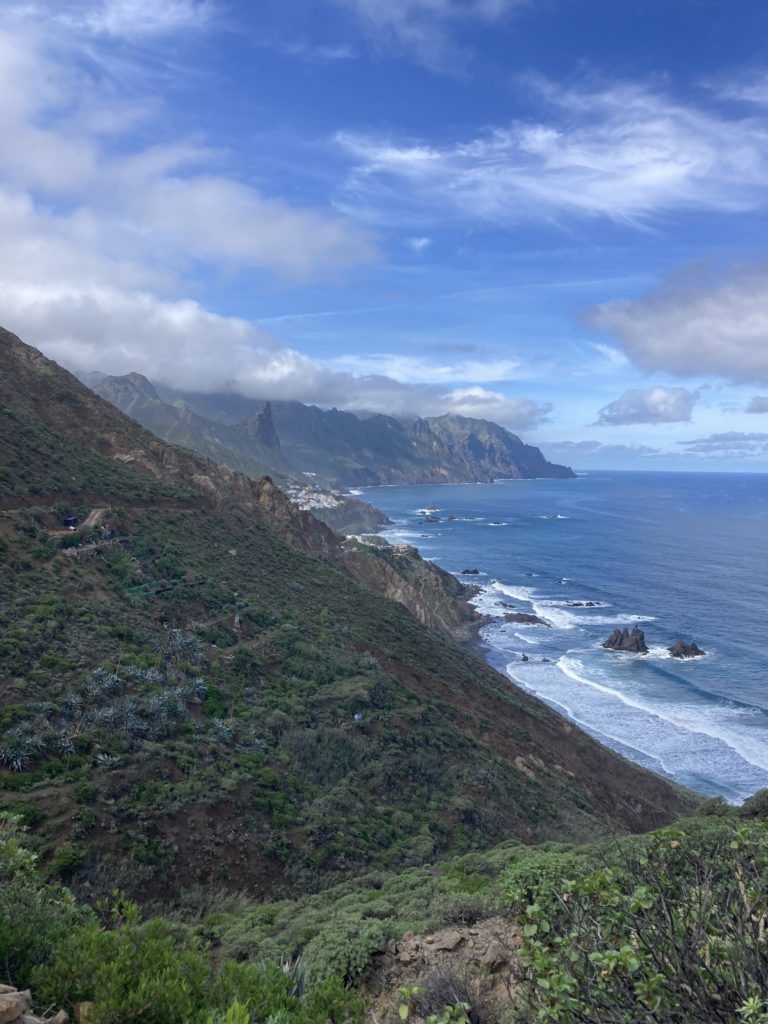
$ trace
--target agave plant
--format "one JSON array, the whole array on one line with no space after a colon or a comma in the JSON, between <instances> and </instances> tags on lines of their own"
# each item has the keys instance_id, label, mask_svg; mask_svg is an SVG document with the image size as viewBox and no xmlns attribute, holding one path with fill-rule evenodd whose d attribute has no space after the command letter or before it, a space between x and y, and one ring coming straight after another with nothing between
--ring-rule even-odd
<instances>
[{"instance_id":1,"label":"agave plant","mask_svg":"<svg viewBox=\"0 0 768 1024\"><path fill-rule=\"evenodd\" d=\"M54 705L48 701L41 701L39 702L33 702L28 705L28 709L31 714L44 718L49 718L54 713L55 709Z\"/></svg>"},{"instance_id":2,"label":"agave plant","mask_svg":"<svg viewBox=\"0 0 768 1024\"><path fill-rule=\"evenodd\" d=\"M302 954L299 954L296 958L286 957L281 958L280 967L283 974L289 978L291 983L291 994L296 998L301 999L306 991L307 977L307 968Z\"/></svg>"},{"instance_id":3,"label":"agave plant","mask_svg":"<svg viewBox=\"0 0 768 1024\"><path fill-rule=\"evenodd\" d=\"M75 751L73 735L66 731L61 731L56 736L54 740L54 748L63 756L72 755Z\"/></svg>"},{"instance_id":4,"label":"agave plant","mask_svg":"<svg viewBox=\"0 0 768 1024\"><path fill-rule=\"evenodd\" d=\"M98 767L107 769L115 767L119 762L118 758L105 752L101 752L95 756L94 763L97 768Z\"/></svg>"},{"instance_id":5,"label":"agave plant","mask_svg":"<svg viewBox=\"0 0 768 1024\"><path fill-rule=\"evenodd\" d=\"M218 738L221 742L228 742L233 738L234 731L231 725L221 718L215 718L212 723L212 727Z\"/></svg>"},{"instance_id":6,"label":"agave plant","mask_svg":"<svg viewBox=\"0 0 768 1024\"><path fill-rule=\"evenodd\" d=\"M202 677L195 677L187 683L187 691L193 698L202 699L206 696L207 690L207 685L205 681Z\"/></svg>"},{"instance_id":7,"label":"agave plant","mask_svg":"<svg viewBox=\"0 0 768 1024\"><path fill-rule=\"evenodd\" d=\"M63 714L68 717L75 717L82 712L84 704L83 697L78 693L73 691L65 695L64 701Z\"/></svg>"},{"instance_id":8,"label":"agave plant","mask_svg":"<svg viewBox=\"0 0 768 1024\"><path fill-rule=\"evenodd\" d=\"M21 772L26 770L34 755L29 736L21 726L8 731L0 745L0 761L14 772Z\"/></svg>"}]
</instances>

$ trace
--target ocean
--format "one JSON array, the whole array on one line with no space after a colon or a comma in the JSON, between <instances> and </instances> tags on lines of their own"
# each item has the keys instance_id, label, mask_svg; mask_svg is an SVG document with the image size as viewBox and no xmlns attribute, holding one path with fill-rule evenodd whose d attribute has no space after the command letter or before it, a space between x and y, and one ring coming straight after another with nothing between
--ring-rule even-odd
<instances>
[{"instance_id":1,"label":"ocean","mask_svg":"<svg viewBox=\"0 0 768 1024\"><path fill-rule=\"evenodd\" d=\"M499 481L493 484L365 488L363 498L386 512L395 524L385 532L391 541L414 544L424 557L457 574L470 567L480 574L460 578L483 588L474 603L492 620L481 632L487 660L514 684L530 691L622 755L702 793L737 801L768 785L768 476L752 474L681 474L646 472L589 472L573 480ZM649 655L617 654L600 647L613 629L636 624L645 631ZM672 658L666 648L678 639L696 642L707 654L687 662ZM527 625L503 620L508 612L533 613L549 624Z\"/></svg>"}]
</instances>

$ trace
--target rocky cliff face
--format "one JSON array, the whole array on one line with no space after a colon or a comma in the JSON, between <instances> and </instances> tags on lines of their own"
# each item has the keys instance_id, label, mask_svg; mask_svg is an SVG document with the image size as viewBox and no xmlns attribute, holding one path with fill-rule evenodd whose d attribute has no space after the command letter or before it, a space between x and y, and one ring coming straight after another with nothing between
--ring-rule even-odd
<instances>
[{"instance_id":1,"label":"rocky cliff face","mask_svg":"<svg viewBox=\"0 0 768 1024\"><path fill-rule=\"evenodd\" d=\"M181 400L173 403L164 400L152 384L140 374L133 373L123 376L106 376L93 386L94 391L163 440L189 448L231 469L256 477L269 473L280 478L293 474L283 454L273 421L270 403L259 403L241 423L232 426L201 416Z\"/></svg>"},{"instance_id":2,"label":"rocky cliff face","mask_svg":"<svg viewBox=\"0 0 768 1024\"><path fill-rule=\"evenodd\" d=\"M344 544L332 530L309 513L301 510L267 477L258 482L256 490L258 504L269 516L283 537L301 550L321 556L365 586L403 605L418 621L444 635L462 640L467 638L472 627L481 624L484 620L467 601L473 591L451 575L432 563L422 559L415 548L395 553L391 548L376 549Z\"/></svg>"},{"instance_id":3,"label":"rocky cliff face","mask_svg":"<svg viewBox=\"0 0 768 1024\"><path fill-rule=\"evenodd\" d=\"M465 585L433 563L422 559L414 548L407 552L384 549L364 551L348 551L345 560L346 569L356 580L405 606L418 621L436 631L457 640L468 640L475 628L486 621L467 601L475 589Z\"/></svg>"},{"instance_id":4,"label":"rocky cliff face","mask_svg":"<svg viewBox=\"0 0 768 1024\"><path fill-rule=\"evenodd\" d=\"M360 486L460 482L487 482L497 478L572 477L571 469L547 462L540 450L491 421L448 415L439 417L402 419L378 414L356 414L335 409L324 410L297 402L264 403L234 395L196 395L155 388L138 373L121 377L107 377L94 385L96 391L164 439L192 448L232 468L254 475L266 472L276 477L310 475L325 486Z\"/></svg>"}]
</instances>

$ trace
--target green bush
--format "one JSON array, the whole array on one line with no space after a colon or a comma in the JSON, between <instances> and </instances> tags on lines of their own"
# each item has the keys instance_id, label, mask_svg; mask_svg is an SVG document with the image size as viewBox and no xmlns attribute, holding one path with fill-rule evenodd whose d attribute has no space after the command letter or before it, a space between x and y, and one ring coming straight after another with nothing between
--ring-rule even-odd
<instances>
[{"instance_id":1,"label":"green bush","mask_svg":"<svg viewBox=\"0 0 768 1024\"><path fill-rule=\"evenodd\" d=\"M510 896L518 905L525 941L521 954L528 971L528 1004L519 1019L564 1024L628 1024L641 1020L659 1024L768 1023L768 935L768 821L742 823L717 816L685 823L685 831L669 829L620 843L596 870L538 889L538 899L534 887L526 884Z\"/></svg>"},{"instance_id":2,"label":"green bush","mask_svg":"<svg viewBox=\"0 0 768 1024\"><path fill-rule=\"evenodd\" d=\"M347 981L353 981L361 976L369 964L372 953L385 947L386 933L381 921L356 915L339 915L328 922L327 928L308 943L305 952L311 980L321 982L337 976Z\"/></svg>"},{"instance_id":3,"label":"green bush","mask_svg":"<svg viewBox=\"0 0 768 1024\"><path fill-rule=\"evenodd\" d=\"M22 987L28 985L33 969L39 964L46 961L59 941L84 921L88 915L77 908L70 893L58 885L46 884L36 871L36 856L23 845L24 829L18 817L0 814L0 959L4 973Z\"/></svg>"},{"instance_id":4,"label":"green bush","mask_svg":"<svg viewBox=\"0 0 768 1024\"><path fill-rule=\"evenodd\" d=\"M0 815L0 958L5 976L20 988L31 986L39 1006L57 1005L71 1011L77 1002L92 1002L88 1017L92 1024L279 1024L316 1024L321 1021L343 1021L353 1024L362 1020L362 1004L328 970L306 994L297 982L297 972L272 965L225 962L218 966L211 961L206 945L189 928L159 917L142 922L136 905L115 893L114 899L98 906L98 913L77 906L71 894L60 886L44 882L36 868L35 857L24 845L24 830L18 818Z\"/></svg>"}]
</instances>

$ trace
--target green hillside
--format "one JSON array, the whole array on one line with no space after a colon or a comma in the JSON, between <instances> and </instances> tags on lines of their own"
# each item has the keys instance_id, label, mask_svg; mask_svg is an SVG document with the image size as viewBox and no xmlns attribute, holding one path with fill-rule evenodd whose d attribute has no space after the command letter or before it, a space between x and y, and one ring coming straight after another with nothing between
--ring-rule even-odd
<instances>
[{"instance_id":1,"label":"green hillside","mask_svg":"<svg viewBox=\"0 0 768 1024\"><path fill-rule=\"evenodd\" d=\"M13 336L2 335L3 437L11 466L34 466L35 493L11 471L8 513L2 517L2 718L0 806L30 806L50 868L90 891L107 891L115 882L145 896L206 880L264 895L310 889L375 865L418 864L446 851L483 847L502 838L576 838L661 824L678 814L689 798L671 785L613 755L450 641L421 626L404 608L374 591L391 588L391 571L371 555L345 555L333 533L293 507L269 482L256 483L160 442ZM65 506L85 521L92 503L100 509L87 530L62 535L53 508Z\"/></svg>"}]
</instances>

